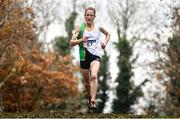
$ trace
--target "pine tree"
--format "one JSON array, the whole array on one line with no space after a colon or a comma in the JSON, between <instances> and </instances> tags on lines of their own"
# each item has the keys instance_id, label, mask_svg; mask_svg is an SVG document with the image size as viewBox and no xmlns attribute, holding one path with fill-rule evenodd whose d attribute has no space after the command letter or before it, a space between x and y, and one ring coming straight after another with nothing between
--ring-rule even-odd
<instances>
[{"instance_id":1,"label":"pine tree","mask_svg":"<svg viewBox=\"0 0 180 119\"><path fill-rule=\"evenodd\" d=\"M62 55L68 55L70 54L70 50L71 50L69 45L69 41L71 37L72 33L70 32L72 32L74 28L74 24L76 19L77 14L76 12L72 12L70 16L66 21L65 24L65 28L67 33L67 37L61 36L55 38L55 45L57 49L55 50L57 51Z\"/></svg>"},{"instance_id":2,"label":"pine tree","mask_svg":"<svg viewBox=\"0 0 180 119\"><path fill-rule=\"evenodd\" d=\"M67 34L67 38L70 40L72 33L73 30L75 25L75 22L77 14L75 11L73 11L68 19L67 19L65 23L65 27Z\"/></svg>"},{"instance_id":3,"label":"pine tree","mask_svg":"<svg viewBox=\"0 0 180 119\"><path fill-rule=\"evenodd\" d=\"M118 75L116 79L116 81L118 84L118 86L116 88L116 94L117 98L115 99L114 99L112 107L114 113L126 113L130 111L130 106L134 104L137 98L137 97L142 95L141 88L134 88L133 84L131 81L131 77L133 76L132 67L132 63L130 60L131 57L133 53L133 46L131 46L129 41L126 39L125 35L121 37L120 36L119 32L117 32L118 34L118 38L119 38L117 43L115 43L115 45L119 53L118 56L118 67L119 71Z\"/></svg>"},{"instance_id":4,"label":"pine tree","mask_svg":"<svg viewBox=\"0 0 180 119\"><path fill-rule=\"evenodd\" d=\"M117 64L118 66L119 72L115 81L118 84L115 90L116 90L116 97L113 101L112 110L116 113L125 113L129 112L132 104L134 104L138 96L142 95L141 89L141 85L137 87L134 86L133 81L131 81L132 76L134 75L132 69L132 64L137 60L138 56L133 59L132 60L133 52L133 48L136 43L139 39L130 38L128 32L129 34L130 29L134 27L136 19L133 18L137 15L136 14L139 6L138 7L139 2L137 1L127 0L121 1L117 0L114 2L110 2L110 4L118 7L110 7L110 16L113 22L117 29L117 32L118 40L115 44L118 53L118 60ZM137 30L137 34L130 34L136 37L138 33L139 34Z\"/></svg>"},{"instance_id":5,"label":"pine tree","mask_svg":"<svg viewBox=\"0 0 180 119\"><path fill-rule=\"evenodd\" d=\"M102 113L105 107L105 103L106 103L108 98L107 91L108 89L107 80L110 79L109 64L109 56L108 56L106 51L104 49L104 55L102 56L100 68L99 73L99 89L98 93L99 92L97 96L97 99L100 99L100 102L98 104L98 112L101 113Z\"/></svg>"}]
</instances>

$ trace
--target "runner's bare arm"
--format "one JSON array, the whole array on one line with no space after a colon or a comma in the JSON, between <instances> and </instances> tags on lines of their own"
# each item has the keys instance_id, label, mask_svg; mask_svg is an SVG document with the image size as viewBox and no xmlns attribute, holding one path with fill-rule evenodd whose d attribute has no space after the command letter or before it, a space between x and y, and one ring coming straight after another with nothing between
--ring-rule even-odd
<instances>
[{"instance_id":1,"label":"runner's bare arm","mask_svg":"<svg viewBox=\"0 0 180 119\"><path fill-rule=\"evenodd\" d=\"M110 37L110 33L103 28L104 27L99 27L99 29L105 36L105 42L101 43L102 48L104 49L109 41Z\"/></svg>"},{"instance_id":2,"label":"runner's bare arm","mask_svg":"<svg viewBox=\"0 0 180 119\"><path fill-rule=\"evenodd\" d=\"M79 39L77 39L78 35L80 31L80 27L76 27L72 32L72 34L73 34L71 39L70 42L70 46L74 46L82 42L83 42L83 38Z\"/></svg>"}]
</instances>

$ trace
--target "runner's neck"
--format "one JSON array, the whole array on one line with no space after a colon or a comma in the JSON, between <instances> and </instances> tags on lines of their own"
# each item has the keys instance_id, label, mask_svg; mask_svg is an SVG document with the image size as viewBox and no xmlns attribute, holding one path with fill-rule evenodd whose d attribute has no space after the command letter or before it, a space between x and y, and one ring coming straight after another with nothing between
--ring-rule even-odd
<instances>
[{"instance_id":1,"label":"runner's neck","mask_svg":"<svg viewBox=\"0 0 180 119\"><path fill-rule=\"evenodd\" d=\"M90 24L86 24L86 28L88 31L92 31L94 28L94 23Z\"/></svg>"}]
</instances>

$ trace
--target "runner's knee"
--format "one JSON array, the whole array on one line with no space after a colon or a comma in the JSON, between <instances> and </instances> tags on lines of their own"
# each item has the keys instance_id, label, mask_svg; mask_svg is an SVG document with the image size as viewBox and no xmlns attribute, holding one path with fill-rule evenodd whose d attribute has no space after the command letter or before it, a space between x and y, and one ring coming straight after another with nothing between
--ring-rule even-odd
<instances>
[{"instance_id":1,"label":"runner's knee","mask_svg":"<svg viewBox=\"0 0 180 119\"><path fill-rule=\"evenodd\" d=\"M97 79L97 73L92 73L91 75L92 79Z\"/></svg>"}]
</instances>

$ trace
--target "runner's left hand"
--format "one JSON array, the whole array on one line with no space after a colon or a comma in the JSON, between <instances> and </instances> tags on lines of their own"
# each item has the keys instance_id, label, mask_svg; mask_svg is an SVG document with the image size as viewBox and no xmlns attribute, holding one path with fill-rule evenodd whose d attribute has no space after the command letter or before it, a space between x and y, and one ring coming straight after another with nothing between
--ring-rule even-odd
<instances>
[{"instance_id":1,"label":"runner's left hand","mask_svg":"<svg viewBox=\"0 0 180 119\"><path fill-rule=\"evenodd\" d=\"M101 48L104 49L105 49L106 45L106 43L102 42L101 43Z\"/></svg>"}]
</instances>

